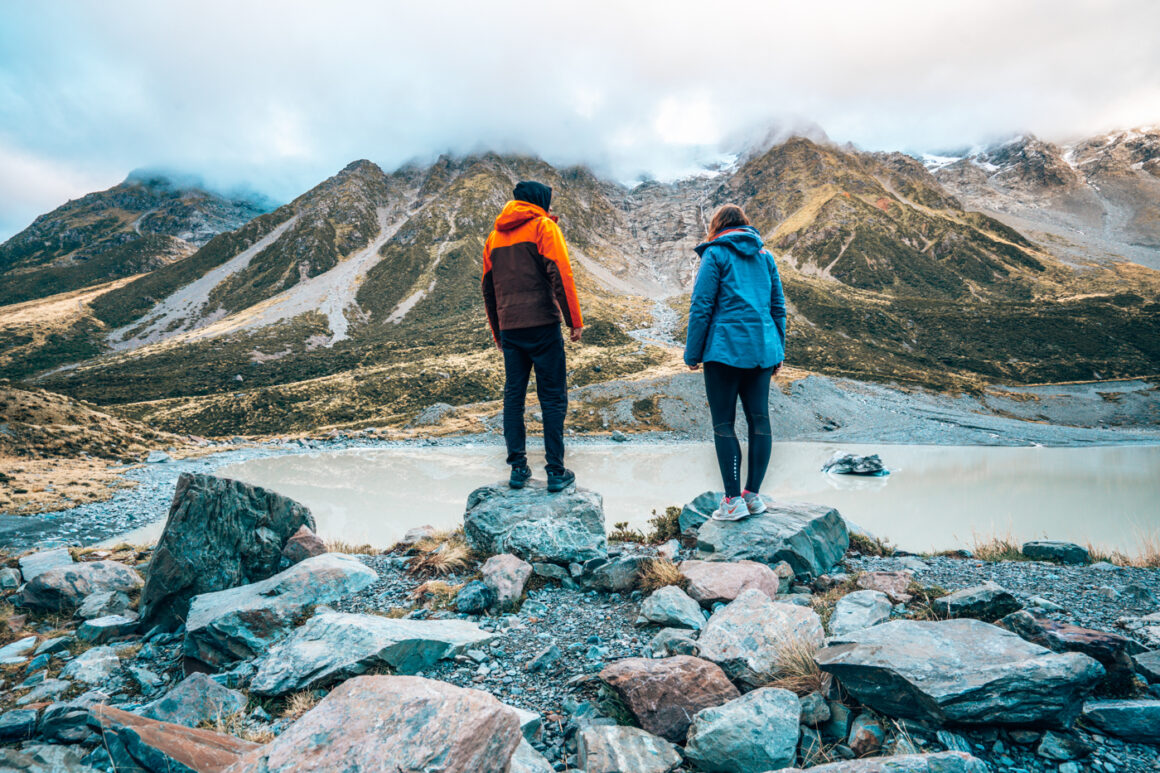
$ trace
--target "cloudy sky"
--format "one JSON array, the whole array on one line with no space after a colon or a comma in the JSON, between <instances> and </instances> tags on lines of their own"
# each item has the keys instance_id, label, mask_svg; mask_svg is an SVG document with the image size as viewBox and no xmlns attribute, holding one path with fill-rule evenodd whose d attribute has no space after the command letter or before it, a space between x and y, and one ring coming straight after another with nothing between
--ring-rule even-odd
<instances>
[{"instance_id":1,"label":"cloudy sky","mask_svg":"<svg viewBox=\"0 0 1160 773\"><path fill-rule=\"evenodd\" d=\"M624 181L645 173L668 178L780 129L819 125L832 139L869 149L942 150L993 140L1024 130L1059 140L1118 127L1160 123L1160 4L1153 0L765 1L625 0L554 3L428 0L422 2L250 0L77 0L0 0L0 240L71 197L111 186L136 167L162 167L197 173L219 188L247 186L286 201L356 158L367 157L389 168L409 159L489 148L532 152L558 163L582 162Z\"/></svg>"}]
</instances>

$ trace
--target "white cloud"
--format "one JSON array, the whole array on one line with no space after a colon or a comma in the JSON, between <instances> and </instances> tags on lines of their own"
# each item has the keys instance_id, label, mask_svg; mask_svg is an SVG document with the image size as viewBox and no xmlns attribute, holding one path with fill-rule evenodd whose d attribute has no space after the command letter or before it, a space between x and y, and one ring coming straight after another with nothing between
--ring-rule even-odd
<instances>
[{"instance_id":1,"label":"white cloud","mask_svg":"<svg viewBox=\"0 0 1160 773\"><path fill-rule=\"evenodd\" d=\"M969 2L737 0L721 8L693 0L590 0L577 4L427 0L423 3L283 0L109 0L99 3L59 0L52 3L7 3L0 29L0 129L11 151L42 161L74 180L106 178L108 170L161 165L194 171L222 184L248 183L286 200L356 158L367 157L389 167L413 157L485 149L532 151L559 163L585 162L621 180L647 172L664 178L717 151L713 143L769 134L769 126L814 122L836 140L874 149L932 150L970 145L1021 130L1058 138L1160 120L1160 4L1150 0L973 0ZM20 214L44 210L20 185L8 184L0 195L0 239Z\"/></svg>"}]
</instances>

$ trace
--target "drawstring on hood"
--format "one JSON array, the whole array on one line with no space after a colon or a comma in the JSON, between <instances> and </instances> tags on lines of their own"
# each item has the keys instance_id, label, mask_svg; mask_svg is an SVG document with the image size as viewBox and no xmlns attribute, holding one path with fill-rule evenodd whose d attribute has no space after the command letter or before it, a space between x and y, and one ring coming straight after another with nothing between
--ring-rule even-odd
<instances>
[{"instance_id":1,"label":"drawstring on hood","mask_svg":"<svg viewBox=\"0 0 1160 773\"><path fill-rule=\"evenodd\" d=\"M764 243L757 229L752 226L736 226L721 232L713 239L698 245L695 249L698 255L702 256L705 250L711 245L722 245L728 247L740 256L750 258L760 253L764 247Z\"/></svg>"}]
</instances>

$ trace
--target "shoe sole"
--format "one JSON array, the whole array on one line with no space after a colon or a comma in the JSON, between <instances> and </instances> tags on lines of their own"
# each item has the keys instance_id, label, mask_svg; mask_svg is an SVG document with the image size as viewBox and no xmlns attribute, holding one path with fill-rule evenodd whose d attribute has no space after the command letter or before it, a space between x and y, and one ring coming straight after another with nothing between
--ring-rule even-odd
<instances>
[{"instance_id":1,"label":"shoe sole","mask_svg":"<svg viewBox=\"0 0 1160 773\"><path fill-rule=\"evenodd\" d=\"M521 489L526 486L526 481L519 482L515 482L509 481L509 487L513 489Z\"/></svg>"},{"instance_id":2,"label":"shoe sole","mask_svg":"<svg viewBox=\"0 0 1160 773\"><path fill-rule=\"evenodd\" d=\"M557 493L566 489L571 486L575 484L574 480L564 484L548 484L547 491L551 493Z\"/></svg>"},{"instance_id":3,"label":"shoe sole","mask_svg":"<svg viewBox=\"0 0 1160 773\"><path fill-rule=\"evenodd\" d=\"M747 513L741 514L734 516L724 516L715 513L711 515L711 520L733 522L743 520L751 516L753 514Z\"/></svg>"}]
</instances>

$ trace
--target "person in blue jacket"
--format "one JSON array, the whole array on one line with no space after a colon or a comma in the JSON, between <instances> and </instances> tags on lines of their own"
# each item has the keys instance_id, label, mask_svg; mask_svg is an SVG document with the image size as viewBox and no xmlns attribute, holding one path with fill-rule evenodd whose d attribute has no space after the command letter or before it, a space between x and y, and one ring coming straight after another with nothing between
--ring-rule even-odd
<instances>
[{"instance_id":1,"label":"person in blue jacket","mask_svg":"<svg viewBox=\"0 0 1160 773\"><path fill-rule=\"evenodd\" d=\"M772 438L768 411L770 382L784 361L786 326L785 299L776 263L740 206L726 204L717 209L710 222L708 241L695 248L702 259L691 298L684 361L692 371L703 366L706 392L714 429L715 447L726 496L713 517L720 520L737 520L766 511L758 493L772 453ZM737 401L739 396L748 425L748 468L745 489L740 487L741 448L734 429Z\"/></svg>"}]
</instances>

